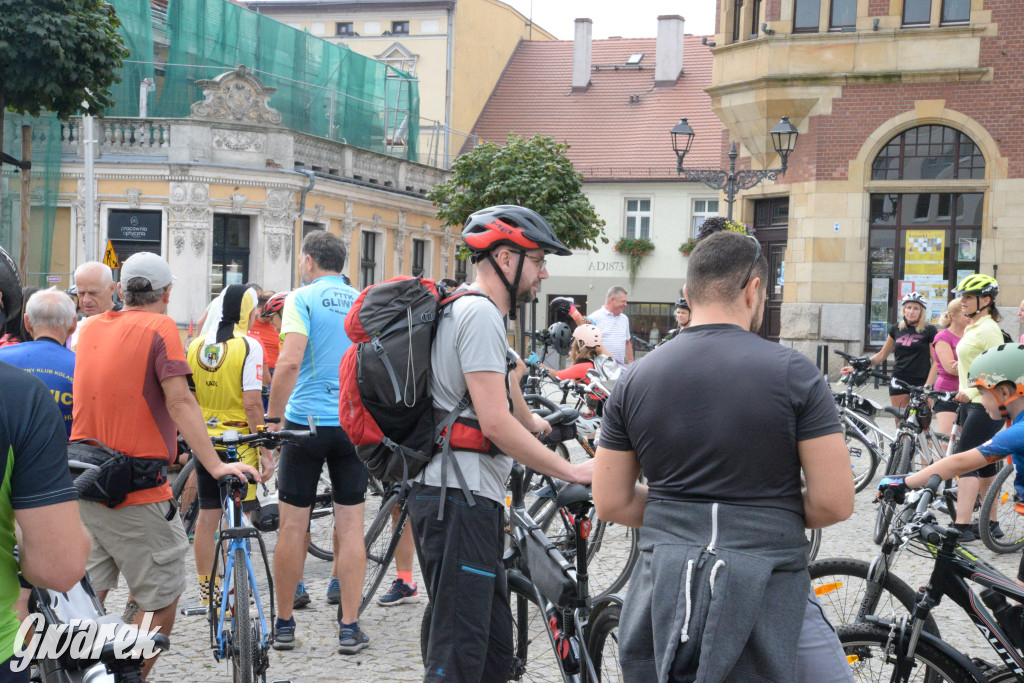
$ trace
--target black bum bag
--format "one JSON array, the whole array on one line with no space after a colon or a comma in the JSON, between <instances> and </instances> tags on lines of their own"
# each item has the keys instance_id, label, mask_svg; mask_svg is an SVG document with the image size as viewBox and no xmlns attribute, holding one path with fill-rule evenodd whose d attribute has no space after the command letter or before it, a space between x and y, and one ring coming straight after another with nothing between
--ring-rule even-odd
<instances>
[{"instance_id":1,"label":"black bum bag","mask_svg":"<svg viewBox=\"0 0 1024 683\"><path fill-rule=\"evenodd\" d=\"M100 473L94 482L79 493L81 499L102 503L112 508L122 503L131 492L158 487L167 482L167 461L160 459L136 458L108 447L95 439L68 443L68 458L99 467Z\"/></svg>"}]
</instances>

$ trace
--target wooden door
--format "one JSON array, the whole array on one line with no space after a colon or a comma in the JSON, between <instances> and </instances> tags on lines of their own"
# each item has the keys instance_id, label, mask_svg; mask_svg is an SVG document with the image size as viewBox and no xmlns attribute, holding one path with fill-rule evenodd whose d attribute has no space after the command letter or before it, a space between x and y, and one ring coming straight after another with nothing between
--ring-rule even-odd
<instances>
[{"instance_id":1,"label":"wooden door","mask_svg":"<svg viewBox=\"0 0 1024 683\"><path fill-rule=\"evenodd\" d=\"M762 325L759 333L763 338L777 342L780 336L781 320L781 309L785 279L785 253L788 241L788 197L761 199L755 202L755 235L761 244L763 253L768 262L768 286Z\"/></svg>"}]
</instances>

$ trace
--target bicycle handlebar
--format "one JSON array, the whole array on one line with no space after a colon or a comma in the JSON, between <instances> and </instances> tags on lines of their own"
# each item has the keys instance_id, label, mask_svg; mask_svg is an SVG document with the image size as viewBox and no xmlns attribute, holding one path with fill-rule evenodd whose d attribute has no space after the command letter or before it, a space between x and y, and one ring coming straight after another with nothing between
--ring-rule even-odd
<instances>
[{"instance_id":1,"label":"bicycle handlebar","mask_svg":"<svg viewBox=\"0 0 1024 683\"><path fill-rule=\"evenodd\" d=\"M272 447L283 441L296 440L315 437L317 431L312 415L307 415L308 430L281 430L273 432L263 430L248 434L240 434L236 431L228 431L218 436L210 437L214 446L234 446L248 444L266 445Z\"/></svg>"}]
</instances>

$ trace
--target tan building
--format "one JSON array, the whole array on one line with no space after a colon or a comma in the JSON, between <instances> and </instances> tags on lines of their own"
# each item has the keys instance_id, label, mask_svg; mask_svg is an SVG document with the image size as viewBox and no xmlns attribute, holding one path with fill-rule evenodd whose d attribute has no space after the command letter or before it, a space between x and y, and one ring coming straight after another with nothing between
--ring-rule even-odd
<instances>
[{"instance_id":1,"label":"tan building","mask_svg":"<svg viewBox=\"0 0 1024 683\"><path fill-rule=\"evenodd\" d=\"M744 192L736 207L741 217L756 226L766 247L785 253L776 277L783 283L781 338L813 355L816 344L827 343L854 350L879 347L898 314L900 295L915 289L929 298L929 316L935 321L960 277L974 271L997 276L1005 329L1018 334L1015 312L1024 291L1024 148L1019 113L1020 71L1012 56L1021 53L1021 40L1012 28L1024 20L1024 4L977 0L720 0L712 82L708 92L730 140L741 146L741 166L759 168L778 165L766 132L785 114L802 132L785 178Z\"/></svg>"},{"instance_id":2,"label":"tan building","mask_svg":"<svg viewBox=\"0 0 1024 683\"><path fill-rule=\"evenodd\" d=\"M251 9L331 41L345 45L357 53L385 62L419 79L420 113L420 160L447 168L466 142L472 128L520 40L554 40L553 36L500 0L339 0L331 1L253 0L243 4Z\"/></svg>"},{"instance_id":3,"label":"tan building","mask_svg":"<svg viewBox=\"0 0 1024 683\"><path fill-rule=\"evenodd\" d=\"M455 275L455 236L441 228L425 192L446 177L445 171L286 129L273 105L273 91L243 67L203 83L205 99L192 105L190 116L180 119L109 118L96 121L100 143L95 164L96 190L94 227L87 226L80 120L74 118L63 130L60 190L49 269L65 288L76 265L86 259L87 245L101 255L109 240L120 260L138 251L153 251L167 258L177 279L169 313L180 325L199 318L211 297L225 285L253 281L278 292L298 286L297 251L302 238L309 230L326 229L341 237L349 247L347 274L357 288L400 274L420 274L436 278Z\"/></svg>"}]
</instances>

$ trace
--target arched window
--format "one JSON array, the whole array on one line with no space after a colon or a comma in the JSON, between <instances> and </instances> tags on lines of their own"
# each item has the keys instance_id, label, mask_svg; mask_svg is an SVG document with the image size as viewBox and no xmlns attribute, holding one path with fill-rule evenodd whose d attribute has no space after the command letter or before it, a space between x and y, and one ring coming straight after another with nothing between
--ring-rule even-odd
<instances>
[{"instance_id":1,"label":"arched window","mask_svg":"<svg viewBox=\"0 0 1024 683\"><path fill-rule=\"evenodd\" d=\"M977 145L965 134L953 128L939 125L926 125L909 129L894 137L881 151L875 159L872 168L872 180L960 180L983 179L985 175L985 161Z\"/></svg>"}]
</instances>

